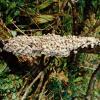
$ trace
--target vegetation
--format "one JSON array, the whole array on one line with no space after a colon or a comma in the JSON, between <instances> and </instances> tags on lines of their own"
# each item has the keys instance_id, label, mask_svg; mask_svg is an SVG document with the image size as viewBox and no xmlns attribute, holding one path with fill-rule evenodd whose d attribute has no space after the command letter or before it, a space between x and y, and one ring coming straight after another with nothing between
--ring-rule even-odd
<instances>
[{"instance_id":1,"label":"vegetation","mask_svg":"<svg viewBox=\"0 0 100 100\"><path fill-rule=\"evenodd\" d=\"M78 36L95 37L100 39L100 0L0 0L0 100L99 100L100 98L100 47L98 52L92 53L79 52L76 54L71 53L69 57L47 57L43 55L39 57L28 58L27 56L20 56L9 54L3 51L2 50L2 46L1 41L7 41L7 39L15 37L21 35L34 36L38 36L46 34L55 34L63 36L74 35Z\"/></svg>"}]
</instances>

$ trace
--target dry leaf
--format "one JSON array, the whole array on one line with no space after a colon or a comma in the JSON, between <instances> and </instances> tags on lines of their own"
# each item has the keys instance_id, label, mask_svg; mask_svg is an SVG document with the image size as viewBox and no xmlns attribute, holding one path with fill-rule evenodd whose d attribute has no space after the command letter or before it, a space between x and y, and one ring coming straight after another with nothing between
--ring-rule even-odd
<instances>
[{"instance_id":1,"label":"dry leaf","mask_svg":"<svg viewBox=\"0 0 100 100\"><path fill-rule=\"evenodd\" d=\"M46 23L50 21L53 21L55 17L52 15L36 15L38 16L34 17L34 21L38 24Z\"/></svg>"},{"instance_id":2,"label":"dry leaf","mask_svg":"<svg viewBox=\"0 0 100 100\"><path fill-rule=\"evenodd\" d=\"M10 31L3 22L1 18L0 21L0 39L7 39L11 37Z\"/></svg>"}]
</instances>

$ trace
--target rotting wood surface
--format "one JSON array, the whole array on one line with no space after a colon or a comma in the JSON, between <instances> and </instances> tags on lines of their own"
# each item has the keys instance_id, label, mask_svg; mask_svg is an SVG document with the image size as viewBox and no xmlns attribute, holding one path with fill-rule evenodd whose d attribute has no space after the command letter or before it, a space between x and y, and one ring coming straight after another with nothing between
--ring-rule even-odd
<instances>
[{"instance_id":1,"label":"rotting wood surface","mask_svg":"<svg viewBox=\"0 0 100 100\"><path fill-rule=\"evenodd\" d=\"M49 35L37 36L28 36L22 35L24 36L18 36L14 38L9 39L5 41L2 42L4 42L3 45L4 45L2 49L2 50L13 53L14 55L19 56L24 55L33 57L40 56L43 54L46 56L54 56L67 57L69 56L71 52L76 53L80 51L81 52L85 52L92 53L90 52L100 53L100 40L95 38L96 37L85 37L69 36L71 35L67 36L63 36L52 34L47 34Z\"/></svg>"}]
</instances>

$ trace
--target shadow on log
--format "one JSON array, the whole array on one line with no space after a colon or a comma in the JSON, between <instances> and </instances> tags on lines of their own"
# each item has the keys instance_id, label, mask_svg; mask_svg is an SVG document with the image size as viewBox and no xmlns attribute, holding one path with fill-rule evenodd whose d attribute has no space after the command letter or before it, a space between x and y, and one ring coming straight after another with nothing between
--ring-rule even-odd
<instances>
[{"instance_id":1,"label":"shadow on log","mask_svg":"<svg viewBox=\"0 0 100 100\"><path fill-rule=\"evenodd\" d=\"M11 72L11 73L25 75L23 74L27 74L25 73L31 69L29 67L31 66L27 64L29 63L25 62L19 62L18 58L14 55L11 53L4 51L1 53L0 52L1 59L3 59L8 65Z\"/></svg>"}]
</instances>

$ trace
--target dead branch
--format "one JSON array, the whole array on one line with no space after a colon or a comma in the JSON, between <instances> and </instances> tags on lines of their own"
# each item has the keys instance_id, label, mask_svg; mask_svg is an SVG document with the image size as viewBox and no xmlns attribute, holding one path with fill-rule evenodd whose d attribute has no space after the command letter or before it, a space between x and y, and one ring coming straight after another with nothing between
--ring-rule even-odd
<instances>
[{"instance_id":1,"label":"dead branch","mask_svg":"<svg viewBox=\"0 0 100 100\"><path fill-rule=\"evenodd\" d=\"M44 77L44 73L43 73L40 78L40 81L37 87L37 88L34 93L33 96L35 95L39 95L40 92L42 87Z\"/></svg>"},{"instance_id":2,"label":"dead branch","mask_svg":"<svg viewBox=\"0 0 100 100\"><path fill-rule=\"evenodd\" d=\"M48 79L44 84L44 85L40 94L39 95L39 100L43 100L41 99L43 96L43 94L45 91L46 86L48 82Z\"/></svg>"},{"instance_id":3,"label":"dead branch","mask_svg":"<svg viewBox=\"0 0 100 100\"><path fill-rule=\"evenodd\" d=\"M51 34L47 34L49 35L37 36L18 36L14 38L10 39L9 39L5 42L4 40L3 46L4 44L3 51L10 52L17 56L18 57L23 56L21 55L25 55L28 60L30 57L34 57L44 55L48 57L51 56L51 57L53 56L68 57L72 51L73 52L76 54L77 52L81 52L96 53L100 53L100 40L95 38L96 37L86 37L70 36L63 36L63 37L59 35Z\"/></svg>"},{"instance_id":4,"label":"dead branch","mask_svg":"<svg viewBox=\"0 0 100 100\"><path fill-rule=\"evenodd\" d=\"M88 87L85 98L85 100L92 100L93 92L96 80L97 73L99 73L100 71L100 64L95 71L93 73L90 79Z\"/></svg>"},{"instance_id":5,"label":"dead branch","mask_svg":"<svg viewBox=\"0 0 100 100\"><path fill-rule=\"evenodd\" d=\"M29 94L31 88L36 81L40 78L43 73L42 70L32 82L26 90L21 100L25 100L26 99L28 94Z\"/></svg>"}]
</instances>

